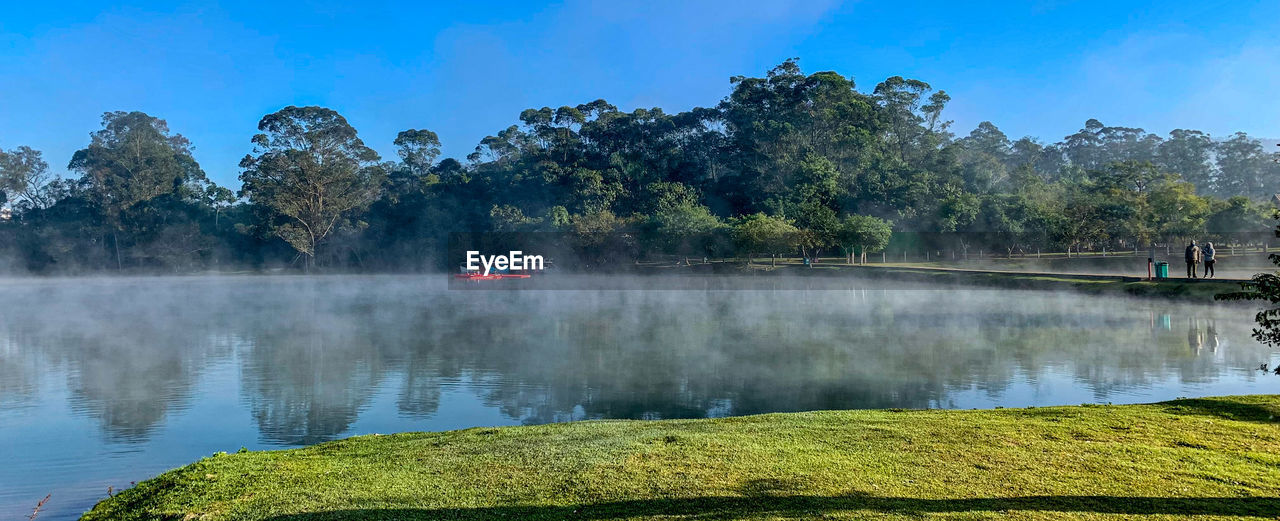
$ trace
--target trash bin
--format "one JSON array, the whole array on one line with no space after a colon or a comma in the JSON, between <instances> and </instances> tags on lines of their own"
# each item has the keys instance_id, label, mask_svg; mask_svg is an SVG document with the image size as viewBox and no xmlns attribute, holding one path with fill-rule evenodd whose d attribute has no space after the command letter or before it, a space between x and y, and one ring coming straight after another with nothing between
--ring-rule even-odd
<instances>
[{"instance_id":1,"label":"trash bin","mask_svg":"<svg viewBox=\"0 0 1280 521\"><path fill-rule=\"evenodd\" d=\"M1168 278L1168 269L1169 263L1161 261L1155 263L1155 277L1158 279L1163 279Z\"/></svg>"}]
</instances>

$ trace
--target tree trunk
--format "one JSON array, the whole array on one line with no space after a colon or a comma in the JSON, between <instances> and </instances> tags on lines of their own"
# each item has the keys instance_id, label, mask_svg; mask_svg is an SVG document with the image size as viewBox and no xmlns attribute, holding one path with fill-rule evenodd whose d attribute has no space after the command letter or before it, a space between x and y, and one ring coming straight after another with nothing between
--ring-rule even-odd
<instances>
[{"instance_id":1,"label":"tree trunk","mask_svg":"<svg viewBox=\"0 0 1280 521\"><path fill-rule=\"evenodd\" d=\"M113 247L115 255L117 262L117 271L122 271L122 266L121 255L118 243L118 232L113 232Z\"/></svg>"}]
</instances>

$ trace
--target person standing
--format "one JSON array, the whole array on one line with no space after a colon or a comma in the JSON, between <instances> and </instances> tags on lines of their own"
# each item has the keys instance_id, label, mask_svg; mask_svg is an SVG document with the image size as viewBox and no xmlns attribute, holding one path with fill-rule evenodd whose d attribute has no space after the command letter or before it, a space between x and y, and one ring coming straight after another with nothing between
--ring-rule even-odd
<instances>
[{"instance_id":1,"label":"person standing","mask_svg":"<svg viewBox=\"0 0 1280 521\"><path fill-rule=\"evenodd\" d=\"M1185 259L1187 266L1187 278L1192 279L1197 278L1197 264L1199 263L1201 256L1201 251L1193 239L1185 251Z\"/></svg>"},{"instance_id":2,"label":"person standing","mask_svg":"<svg viewBox=\"0 0 1280 521\"><path fill-rule=\"evenodd\" d=\"M1202 252L1204 266L1203 271L1204 278L1212 278L1215 274L1214 268L1216 261L1215 254L1215 250L1211 242L1206 242L1205 247Z\"/></svg>"}]
</instances>

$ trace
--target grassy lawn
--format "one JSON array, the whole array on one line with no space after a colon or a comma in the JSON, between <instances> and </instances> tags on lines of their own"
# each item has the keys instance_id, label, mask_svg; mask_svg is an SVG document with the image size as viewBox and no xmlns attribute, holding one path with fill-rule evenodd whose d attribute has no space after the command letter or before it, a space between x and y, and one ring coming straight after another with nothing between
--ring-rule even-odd
<instances>
[{"instance_id":1,"label":"grassy lawn","mask_svg":"<svg viewBox=\"0 0 1280 521\"><path fill-rule=\"evenodd\" d=\"M952 276L953 279L970 283L990 286L1029 289L1057 290L1066 289L1095 294L1123 294L1132 296L1170 298L1211 303L1216 294L1241 291L1240 283L1234 282L1175 279L1166 279L1154 281L1133 281L1094 279L1065 274L1052 276L993 273ZM938 274L937 278L940 283L947 279L947 274Z\"/></svg>"},{"instance_id":2,"label":"grassy lawn","mask_svg":"<svg viewBox=\"0 0 1280 521\"><path fill-rule=\"evenodd\" d=\"M1280 395L1186 400L1138 406L1088 406L970 411L853 411L780 414L708 420L648 421L602 421L448 432L365 436L294 450L217 455L146 481L99 504L84 520L198 519L207 520L632 519L987 519L1160 519L1277 518L1280 508Z\"/></svg>"},{"instance_id":3,"label":"grassy lawn","mask_svg":"<svg viewBox=\"0 0 1280 521\"><path fill-rule=\"evenodd\" d=\"M811 268L792 262L779 263L776 267L766 261L748 266L743 262L714 262L709 264L645 266L645 272L656 274L689 273L747 274L785 276L853 276L868 280L897 281L927 284L941 288L966 286L1054 291L1067 290L1093 294L1106 294L1161 298L1207 303L1214 303L1216 294L1241 291L1240 282L1227 279L1187 279L1178 277L1148 281L1135 276L1029 273L946 269L929 265L887 264L852 265L832 263L815 265Z\"/></svg>"},{"instance_id":4,"label":"grassy lawn","mask_svg":"<svg viewBox=\"0 0 1280 521\"><path fill-rule=\"evenodd\" d=\"M937 270L907 266L841 266L829 265L815 268L790 267L792 273L819 275L843 272L855 273L861 276L924 283L940 287L953 286L977 286L1019 289L1032 289L1053 291L1068 290L1093 294L1108 294L1163 298L1209 303L1215 302L1214 296L1221 293L1241 291L1240 283L1220 280L1213 280L1172 278L1153 281L1139 280L1123 280L1119 277L1109 278L1098 278L1069 274L1049 275L996 272L972 272Z\"/></svg>"}]
</instances>

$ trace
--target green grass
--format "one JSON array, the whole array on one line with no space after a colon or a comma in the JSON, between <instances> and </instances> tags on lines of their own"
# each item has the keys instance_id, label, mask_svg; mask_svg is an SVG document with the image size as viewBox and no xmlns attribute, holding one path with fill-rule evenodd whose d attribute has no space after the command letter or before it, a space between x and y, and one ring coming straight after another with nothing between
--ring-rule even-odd
<instances>
[{"instance_id":1,"label":"green grass","mask_svg":"<svg viewBox=\"0 0 1280 521\"><path fill-rule=\"evenodd\" d=\"M205 520L644 519L1133 519L1276 518L1280 507L1280 395L1177 400L1153 405L1064 407L967 411L853 411L780 414L707 420L647 421L598 421L525 427L472 429L452 432L364 436L295 450L220 454L159 476L98 504L84 520L200 519Z\"/></svg>"},{"instance_id":2,"label":"green grass","mask_svg":"<svg viewBox=\"0 0 1280 521\"><path fill-rule=\"evenodd\" d=\"M1054 291L1073 291L1092 294L1107 294L1170 299L1206 303L1215 303L1214 295L1242 290L1240 282L1226 279L1187 279L1179 277L1148 281L1135 276L1027 273L947 269L937 266L910 264L883 264L851 265L834 263L820 264L811 267L789 262L771 266L766 259L762 262L748 266L743 262L714 262L710 264L646 266L647 273L681 273L679 272L800 276L835 276L850 275L872 280L888 280L928 284L939 287L984 287Z\"/></svg>"},{"instance_id":3,"label":"green grass","mask_svg":"<svg viewBox=\"0 0 1280 521\"><path fill-rule=\"evenodd\" d=\"M1023 274L1004 272L970 272L899 266L825 266L819 269L794 268L793 272L801 273L810 272L830 274L841 270L854 271L861 276L926 283L941 286L951 285L1046 290L1051 291L1068 290L1092 294L1111 294L1161 298L1212 303L1216 294L1241 291L1240 283L1231 281L1172 278L1153 281L1125 279L1119 276L1102 278L1068 274L1045 275L1041 274Z\"/></svg>"},{"instance_id":4,"label":"green grass","mask_svg":"<svg viewBox=\"0 0 1280 521\"><path fill-rule=\"evenodd\" d=\"M1154 297L1203 302L1213 302L1215 294L1240 291L1242 286L1237 282L1211 281L1176 279L1167 279L1152 281L1130 281L1114 279L1099 279L1064 274L1051 276L1002 273L976 273L950 276L953 280L964 283L1023 289L1059 290L1064 289L1093 294L1120 294L1143 297ZM944 280L948 278L946 274L939 274L937 279Z\"/></svg>"}]
</instances>

